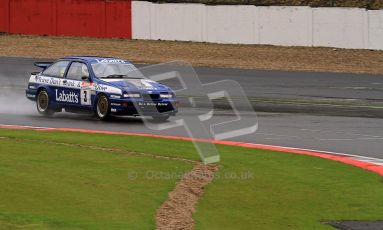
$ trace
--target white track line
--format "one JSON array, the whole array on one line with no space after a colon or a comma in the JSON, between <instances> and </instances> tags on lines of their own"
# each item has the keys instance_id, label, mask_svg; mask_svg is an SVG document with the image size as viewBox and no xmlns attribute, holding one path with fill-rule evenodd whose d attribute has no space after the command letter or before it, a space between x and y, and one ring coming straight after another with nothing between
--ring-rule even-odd
<instances>
[{"instance_id":1,"label":"white track line","mask_svg":"<svg viewBox=\"0 0 383 230\"><path fill-rule=\"evenodd\" d=\"M351 154L340 153L328 151L319 150L302 148L293 147L279 146L273 145L269 145L258 143L265 146L283 148L294 150L299 150L315 152L328 154L340 156L345 156L355 158L363 161L381 165L383 165L383 159L376 158L357 155ZM245 143L247 144L254 145L258 145L255 143Z\"/></svg>"}]
</instances>

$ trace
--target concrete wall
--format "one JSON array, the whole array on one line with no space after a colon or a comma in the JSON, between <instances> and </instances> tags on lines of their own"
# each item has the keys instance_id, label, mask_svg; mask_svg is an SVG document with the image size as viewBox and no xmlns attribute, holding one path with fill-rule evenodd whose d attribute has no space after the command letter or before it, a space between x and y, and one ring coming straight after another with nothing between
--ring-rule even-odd
<instances>
[{"instance_id":1,"label":"concrete wall","mask_svg":"<svg viewBox=\"0 0 383 230\"><path fill-rule=\"evenodd\" d=\"M132 1L132 7L133 39L152 39L190 41L242 44L264 44L288 46L323 46L330 47L383 50L383 10L375 11L368 11L364 9L348 8L321 8L299 7L276 7L236 6L208 6L200 4L158 4L141 1Z\"/></svg>"},{"instance_id":2,"label":"concrete wall","mask_svg":"<svg viewBox=\"0 0 383 230\"><path fill-rule=\"evenodd\" d=\"M368 11L368 23L368 45L369 49L378 49L382 50L383 48L383 10L378 10L380 11Z\"/></svg>"},{"instance_id":3,"label":"concrete wall","mask_svg":"<svg viewBox=\"0 0 383 230\"><path fill-rule=\"evenodd\" d=\"M134 4L135 10L132 10L132 27L136 28L133 39L152 39L190 41L204 41L206 38L204 26L205 24L205 6L201 4L154 4L143 1L135 1Z\"/></svg>"},{"instance_id":4,"label":"concrete wall","mask_svg":"<svg viewBox=\"0 0 383 230\"><path fill-rule=\"evenodd\" d=\"M151 17L155 13L151 11L156 7L151 4L147 2L142 2L134 1L136 2L132 2L132 31L133 29L132 34L133 39L152 39L152 34L151 30L154 25L152 27L152 21Z\"/></svg>"},{"instance_id":5,"label":"concrete wall","mask_svg":"<svg viewBox=\"0 0 383 230\"><path fill-rule=\"evenodd\" d=\"M365 9L343 8L315 8L312 10L313 14L313 46L319 46L347 48L357 48L359 49L368 48L368 40L367 33L368 29L367 18L368 13Z\"/></svg>"},{"instance_id":6,"label":"concrete wall","mask_svg":"<svg viewBox=\"0 0 383 230\"><path fill-rule=\"evenodd\" d=\"M312 19L311 8L307 7L258 7L260 12L259 15L259 43L262 44L280 45L289 46L311 46L312 40Z\"/></svg>"},{"instance_id":7,"label":"concrete wall","mask_svg":"<svg viewBox=\"0 0 383 230\"><path fill-rule=\"evenodd\" d=\"M174 40L180 40L199 41L203 41L203 30L201 29L204 22L204 13L205 7L201 4L160 4L154 9L155 13L153 19L155 24L154 29L152 32L153 39Z\"/></svg>"},{"instance_id":8,"label":"concrete wall","mask_svg":"<svg viewBox=\"0 0 383 230\"><path fill-rule=\"evenodd\" d=\"M258 9L254 6L216 6L214 7L205 7L206 11L206 16L207 42L228 43L253 44L258 42L258 34L259 30L258 25L256 21L258 18Z\"/></svg>"}]
</instances>

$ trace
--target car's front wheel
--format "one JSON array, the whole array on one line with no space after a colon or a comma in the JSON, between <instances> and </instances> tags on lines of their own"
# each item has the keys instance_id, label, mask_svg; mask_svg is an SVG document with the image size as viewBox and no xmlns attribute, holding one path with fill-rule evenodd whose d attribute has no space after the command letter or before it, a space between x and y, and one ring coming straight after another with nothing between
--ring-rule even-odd
<instances>
[{"instance_id":1,"label":"car's front wheel","mask_svg":"<svg viewBox=\"0 0 383 230\"><path fill-rule=\"evenodd\" d=\"M109 102L108 98L104 95L99 95L101 96L97 97L96 108L95 114L98 119L103 120L107 119L109 117L110 113L110 109Z\"/></svg>"},{"instance_id":2,"label":"car's front wheel","mask_svg":"<svg viewBox=\"0 0 383 230\"><path fill-rule=\"evenodd\" d=\"M50 116L54 114L54 111L50 108L49 107L49 103L50 101L49 96L46 90L42 90L38 93L36 103L37 109L39 113L46 116Z\"/></svg>"}]
</instances>

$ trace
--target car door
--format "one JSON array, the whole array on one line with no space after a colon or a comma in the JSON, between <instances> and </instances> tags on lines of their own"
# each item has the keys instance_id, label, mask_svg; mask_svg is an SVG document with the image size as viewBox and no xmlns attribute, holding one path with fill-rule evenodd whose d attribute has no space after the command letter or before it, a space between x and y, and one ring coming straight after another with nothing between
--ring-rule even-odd
<instances>
[{"instance_id":1,"label":"car door","mask_svg":"<svg viewBox=\"0 0 383 230\"><path fill-rule=\"evenodd\" d=\"M60 91L62 87L63 82L65 79L64 77L70 62L71 61L61 60L63 61L58 61L53 64L45 70L39 75L36 76L36 82L47 87L50 99L50 101L58 103L62 103L59 100L58 96Z\"/></svg>"},{"instance_id":2,"label":"car door","mask_svg":"<svg viewBox=\"0 0 383 230\"><path fill-rule=\"evenodd\" d=\"M87 65L85 63L78 61L73 61L70 65L66 75L65 81L63 85L66 89L66 92L72 100L68 101L66 107L74 107L87 108L91 106L91 96L89 72Z\"/></svg>"}]
</instances>

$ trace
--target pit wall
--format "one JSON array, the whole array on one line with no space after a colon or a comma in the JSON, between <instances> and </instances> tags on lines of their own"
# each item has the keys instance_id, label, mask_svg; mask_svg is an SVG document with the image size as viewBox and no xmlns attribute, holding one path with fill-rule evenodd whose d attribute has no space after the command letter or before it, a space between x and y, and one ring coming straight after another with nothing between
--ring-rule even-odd
<instances>
[{"instance_id":1,"label":"pit wall","mask_svg":"<svg viewBox=\"0 0 383 230\"><path fill-rule=\"evenodd\" d=\"M232 5L220 6L211 6L200 4L159 4L142 1L132 1L132 39L167 40L189 41L236 44L263 44L287 46L301 46L332 47L358 49L368 49L383 50L383 10L369 10L354 8L322 8L300 7L282 7L274 6L270 7L256 6L236 6Z\"/></svg>"}]
</instances>

